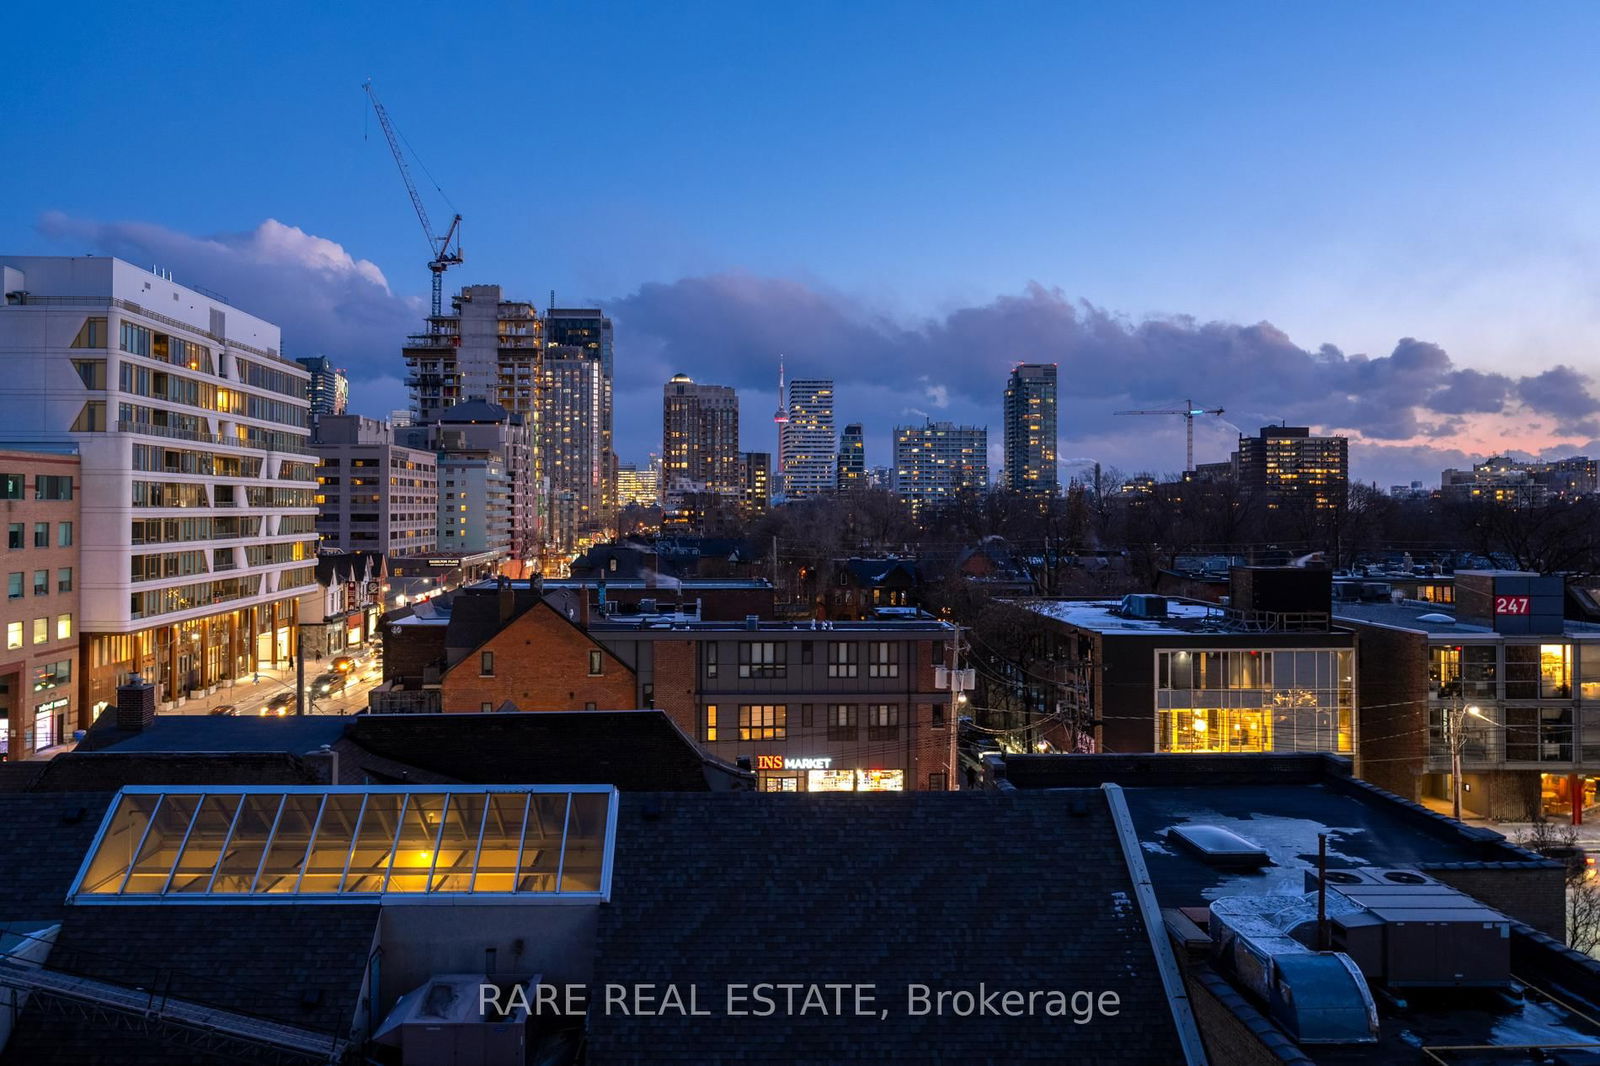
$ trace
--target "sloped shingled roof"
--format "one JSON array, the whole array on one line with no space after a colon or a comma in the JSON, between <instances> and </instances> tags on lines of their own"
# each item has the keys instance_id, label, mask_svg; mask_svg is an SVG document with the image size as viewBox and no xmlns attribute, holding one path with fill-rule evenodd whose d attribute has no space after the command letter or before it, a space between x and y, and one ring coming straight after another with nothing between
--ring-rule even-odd
<instances>
[{"instance_id":1,"label":"sloped shingled roof","mask_svg":"<svg viewBox=\"0 0 1600 1066\"><path fill-rule=\"evenodd\" d=\"M709 1017L642 1017L591 1009L588 1036L589 1063L713 1064L755 1062L1144 1063L1184 1061L1104 794L1086 789L1019 794L923 793L877 796L734 794L621 797L612 900L601 912L594 982L695 985ZM910 983L948 991L976 990L981 981L992 989L1115 991L1120 1014L1079 1025L1070 1017L912 1017L906 1009ZM871 982L886 1017L820 1016L727 1017L728 984Z\"/></svg>"},{"instance_id":2,"label":"sloped shingled roof","mask_svg":"<svg viewBox=\"0 0 1600 1066\"><path fill-rule=\"evenodd\" d=\"M611 784L623 791L698 791L728 787L737 775L732 769L709 762L660 710L361 716L350 720L347 740L370 754L463 783Z\"/></svg>"},{"instance_id":3,"label":"sloped shingled roof","mask_svg":"<svg viewBox=\"0 0 1600 1066\"><path fill-rule=\"evenodd\" d=\"M166 990L172 995L332 1034L353 1020L378 922L377 905L348 904L283 907L66 906L67 893L99 827L111 793L0 794L0 852L6 872L0 879L0 926L59 922L62 929L47 962L48 967L134 987ZM0 1064L64 1063L171 1064L193 1056L149 1034L45 1015L36 1004L26 1007L0 1057Z\"/></svg>"}]
</instances>

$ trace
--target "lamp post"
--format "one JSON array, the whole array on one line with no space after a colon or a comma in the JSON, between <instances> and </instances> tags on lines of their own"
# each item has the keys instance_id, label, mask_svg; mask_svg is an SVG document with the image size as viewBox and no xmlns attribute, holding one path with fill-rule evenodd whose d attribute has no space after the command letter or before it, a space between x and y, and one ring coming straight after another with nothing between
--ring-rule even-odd
<instances>
[{"instance_id":1,"label":"lamp post","mask_svg":"<svg viewBox=\"0 0 1600 1066\"><path fill-rule=\"evenodd\" d=\"M1450 747L1451 765L1452 818L1461 821L1462 798L1462 751L1465 743L1464 722L1468 716L1476 717L1486 722L1490 721L1476 705L1463 705L1446 710L1447 739Z\"/></svg>"}]
</instances>

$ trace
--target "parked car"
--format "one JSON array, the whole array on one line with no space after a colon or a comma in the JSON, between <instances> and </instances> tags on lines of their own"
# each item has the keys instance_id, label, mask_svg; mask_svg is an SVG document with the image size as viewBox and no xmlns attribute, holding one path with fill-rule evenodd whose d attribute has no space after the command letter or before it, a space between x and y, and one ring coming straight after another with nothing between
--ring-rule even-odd
<instances>
[{"instance_id":1,"label":"parked car","mask_svg":"<svg viewBox=\"0 0 1600 1066\"><path fill-rule=\"evenodd\" d=\"M238 713L238 707L233 704L222 704L211 709L210 714L213 716L236 716Z\"/></svg>"},{"instance_id":2,"label":"parked car","mask_svg":"<svg viewBox=\"0 0 1600 1066\"><path fill-rule=\"evenodd\" d=\"M260 716L286 716L294 709L296 702L295 694L289 691L272 696L262 707L260 711Z\"/></svg>"}]
</instances>

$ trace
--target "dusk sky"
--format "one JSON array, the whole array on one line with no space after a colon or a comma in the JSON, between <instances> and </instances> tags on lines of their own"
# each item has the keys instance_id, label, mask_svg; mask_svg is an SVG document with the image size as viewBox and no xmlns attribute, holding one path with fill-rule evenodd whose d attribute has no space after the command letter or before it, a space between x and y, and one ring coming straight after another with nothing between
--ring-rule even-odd
<instances>
[{"instance_id":1,"label":"dusk sky","mask_svg":"<svg viewBox=\"0 0 1600 1066\"><path fill-rule=\"evenodd\" d=\"M1014 361L1061 364L1061 455L1136 471L1182 468L1181 420L1113 417L1112 411L1192 400L1228 413L1197 425L1197 460L1225 459L1237 432L1280 420L1352 435L1352 475L1387 487L1500 451L1600 456L1600 64L1600 4L973 3L621 4L574 2L536 4L24 4L8 9L0 42L5 108L0 128L0 249L15 254L114 254L208 288L283 326L287 355L328 354L351 371L353 408L379 417L406 404L399 345L425 309L427 248L360 84L369 77L428 173L415 171L436 223L462 212L466 261L445 284L500 283L513 298L604 307L616 320L617 452L628 463L660 447L660 386L674 371L741 390L745 448L772 450L777 356L783 351L792 376L835 376L838 420L866 422L870 465L887 464L890 427L928 417L989 426L998 460L1001 388Z\"/></svg>"}]
</instances>

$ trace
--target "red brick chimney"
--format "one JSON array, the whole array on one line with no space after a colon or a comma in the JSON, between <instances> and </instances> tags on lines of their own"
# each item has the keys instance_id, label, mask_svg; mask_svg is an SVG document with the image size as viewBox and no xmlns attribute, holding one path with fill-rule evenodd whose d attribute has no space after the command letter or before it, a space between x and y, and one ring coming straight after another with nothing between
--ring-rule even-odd
<instances>
[{"instance_id":1,"label":"red brick chimney","mask_svg":"<svg viewBox=\"0 0 1600 1066\"><path fill-rule=\"evenodd\" d=\"M141 674L133 673L127 683L117 688L116 723L118 729L125 732L138 733L152 723L155 716L155 687L142 679Z\"/></svg>"}]
</instances>

